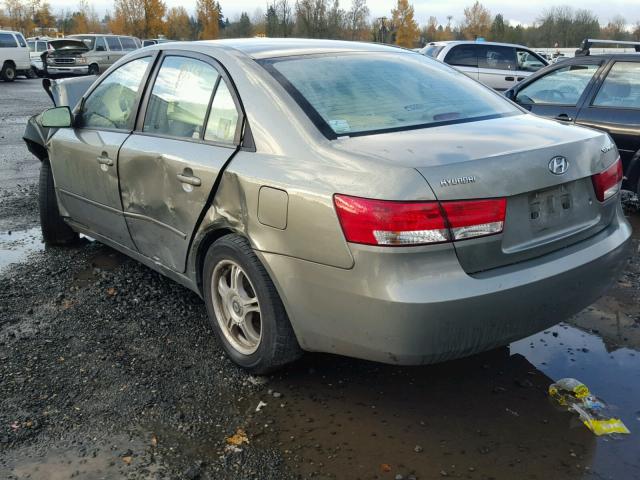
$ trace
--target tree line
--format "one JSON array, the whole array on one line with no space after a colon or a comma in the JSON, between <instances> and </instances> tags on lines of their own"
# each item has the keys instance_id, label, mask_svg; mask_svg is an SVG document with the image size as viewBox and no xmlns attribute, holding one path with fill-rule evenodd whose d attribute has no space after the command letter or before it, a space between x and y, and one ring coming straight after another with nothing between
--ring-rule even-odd
<instances>
[{"instance_id":1,"label":"tree line","mask_svg":"<svg viewBox=\"0 0 640 480\"><path fill-rule=\"evenodd\" d=\"M463 17L454 21L454 16L447 16L446 21L431 15L423 26L416 21L414 7L406 0L397 0L388 16L373 18L365 0L348 0L349 6L343 6L339 0L266 0L265 9L258 8L253 12L243 12L232 19L224 15L221 2L216 0L196 0L195 11L190 13L184 6L168 8L164 0L114 0L112 10L100 17L88 0L80 0L76 8L53 13L50 4L45 0L4 0L4 8L0 10L0 26L22 31L28 36L41 34L52 27L65 34L82 33L109 33L133 35L142 38L154 38L160 36L178 40L212 39L261 36L285 37L325 38L392 43L409 48L418 47L433 41L483 38L487 40L525 44L534 47L577 47L583 38L592 37L616 40L640 40L640 21L630 29L628 20L618 14L603 25L591 10L560 6L547 9L530 25L512 24L500 13L494 14L477 0L464 9Z\"/></svg>"}]
</instances>

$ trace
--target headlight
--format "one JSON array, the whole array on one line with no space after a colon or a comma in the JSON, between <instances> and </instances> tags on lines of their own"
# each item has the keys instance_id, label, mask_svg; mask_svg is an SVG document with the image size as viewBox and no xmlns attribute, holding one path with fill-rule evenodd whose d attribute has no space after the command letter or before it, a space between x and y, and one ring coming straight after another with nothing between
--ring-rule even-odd
<instances>
[{"instance_id":1,"label":"headlight","mask_svg":"<svg viewBox=\"0 0 640 480\"><path fill-rule=\"evenodd\" d=\"M87 58L85 57L77 57L76 59L76 63L79 64L87 64Z\"/></svg>"},{"instance_id":2,"label":"headlight","mask_svg":"<svg viewBox=\"0 0 640 480\"><path fill-rule=\"evenodd\" d=\"M54 65L55 63L53 59L48 57L46 60L47 65Z\"/></svg>"}]
</instances>

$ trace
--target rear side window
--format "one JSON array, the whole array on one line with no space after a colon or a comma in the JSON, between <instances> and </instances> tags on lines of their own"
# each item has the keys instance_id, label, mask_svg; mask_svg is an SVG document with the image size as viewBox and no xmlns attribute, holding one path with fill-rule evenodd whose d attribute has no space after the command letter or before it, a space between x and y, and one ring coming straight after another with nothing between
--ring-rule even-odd
<instances>
[{"instance_id":1,"label":"rear side window","mask_svg":"<svg viewBox=\"0 0 640 480\"><path fill-rule=\"evenodd\" d=\"M629 108L640 109L640 63L628 62L616 62L611 69L603 83L593 103L594 106L619 108Z\"/></svg>"},{"instance_id":2,"label":"rear side window","mask_svg":"<svg viewBox=\"0 0 640 480\"><path fill-rule=\"evenodd\" d=\"M124 50L134 50L138 47L134 41L131 37L120 37L120 41Z\"/></svg>"},{"instance_id":3,"label":"rear side window","mask_svg":"<svg viewBox=\"0 0 640 480\"><path fill-rule=\"evenodd\" d=\"M481 68L503 70L510 70L512 71L516 69L516 60L515 49L511 47L488 45L483 45L478 47L478 67Z\"/></svg>"},{"instance_id":4,"label":"rear side window","mask_svg":"<svg viewBox=\"0 0 640 480\"><path fill-rule=\"evenodd\" d=\"M237 128L239 116L233 97L226 83L221 80L215 94L210 113L205 134L205 140L222 143L234 143Z\"/></svg>"},{"instance_id":5,"label":"rear side window","mask_svg":"<svg viewBox=\"0 0 640 480\"><path fill-rule=\"evenodd\" d=\"M0 48L13 48L17 47L17 45L16 40L12 34L4 33L0 33Z\"/></svg>"},{"instance_id":6,"label":"rear side window","mask_svg":"<svg viewBox=\"0 0 640 480\"><path fill-rule=\"evenodd\" d=\"M122 47L118 38L119 37L105 37L110 51L122 51Z\"/></svg>"},{"instance_id":7,"label":"rear side window","mask_svg":"<svg viewBox=\"0 0 640 480\"><path fill-rule=\"evenodd\" d=\"M478 55L477 46L473 45L460 45L452 48L447 54L444 61L450 65L457 66L478 67Z\"/></svg>"},{"instance_id":8,"label":"rear side window","mask_svg":"<svg viewBox=\"0 0 640 480\"><path fill-rule=\"evenodd\" d=\"M536 80L518 92L516 99L517 102L523 104L554 104L575 106L598 69L600 65L589 64L585 65L573 65L555 70Z\"/></svg>"},{"instance_id":9,"label":"rear side window","mask_svg":"<svg viewBox=\"0 0 640 480\"><path fill-rule=\"evenodd\" d=\"M502 97L455 70L432 59L416 53L380 53L368 52L364 54L325 55L314 57L284 57L261 62L289 92L316 125L331 139L339 135L349 135L424 127L446 123L455 123L522 113Z\"/></svg>"},{"instance_id":10,"label":"rear side window","mask_svg":"<svg viewBox=\"0 0 640 480\"><path fill-rule=\"evenodd\" d=\"M157 76L150 98L144 122L143 131L175 137L200 139L204 125L210 99L219 76L215 68L204 62L195 59L176 56L168 56L164 60Z\"/></svg>"},{"instance_id":11,"label":"rear side window","mask_svg":"<svg viewBox=\"0 0 640 480\"><path fill-rule=\"evenodd\" d=\"M130 130L138 92L150 61L150 57L135 59L121 66L108 75L85 100L81 116L81 122L84 127Z\"/></svg>"}]
</instances>

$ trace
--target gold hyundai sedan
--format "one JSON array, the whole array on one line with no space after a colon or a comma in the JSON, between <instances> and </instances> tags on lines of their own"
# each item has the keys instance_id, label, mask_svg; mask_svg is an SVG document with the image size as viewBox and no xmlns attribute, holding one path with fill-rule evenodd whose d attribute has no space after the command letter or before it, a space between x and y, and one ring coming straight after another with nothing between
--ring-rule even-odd
<instances>
[{"instance_id":1,"label":"gold hyundai sedan","mask_svg":"<svg viewBox=\"0 0 640 480\"><path fill-rule=\"evenodd\" d=\"M72 243L81 232L132 257L200 294L222 346L236 363L252 372L264 373L296 359L304 351L321 351L398 364L420 364L442 361L500 346L555 324L592 303L614 281L629 251L631 229L621 210L619 194L622 176L618 152L607 134L536 117L451 67L414 52L377 44L293 39L249 39L154 45L129 54L96 79L81 78L44 84L56 106L29 121L24 137L30 150L41 160L40 202L43 237L48 244Z\"/></svg>"}]
</instances>

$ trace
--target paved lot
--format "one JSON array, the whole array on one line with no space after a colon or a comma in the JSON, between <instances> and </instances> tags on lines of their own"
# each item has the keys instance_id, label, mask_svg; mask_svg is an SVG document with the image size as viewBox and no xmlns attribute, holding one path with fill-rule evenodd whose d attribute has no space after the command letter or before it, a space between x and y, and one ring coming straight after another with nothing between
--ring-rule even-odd
<instances>
[{"instance_id":1,"label":"paved lot","mask_svg":"<svg viewBox=\"0 0 640 480\"><path fill-rule=\"evenodd\" d=\"M37 79L0 85L0 478L61 479L177 478L228 479L332 478L345 479L443 478L496 479L640 479L640 255L635 254L617 285L599 302L570 321L496 351L446 364L415 368L399 368L325 355L308 355L290 368L272 377L258 378L246 375L224 358L210 331L202 302L194 294L106 247L88 240L73 248L44 250L37 225L37 161L29 155L20 138L26 117L50 105ZM570 414L555 408L545 392L553 379L577 377L610 404L632 432L630 436L614 439L596 438ZM242 428L249 442L231 448L226 439ZM268 404L256 413L259 401Z\"/></svg>"}]
</instances>

